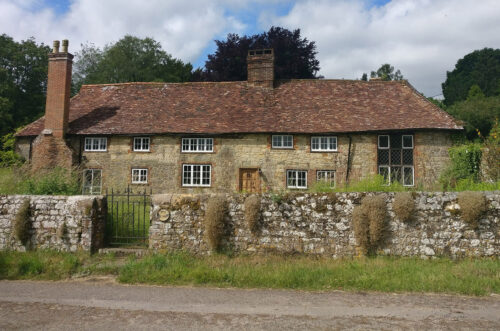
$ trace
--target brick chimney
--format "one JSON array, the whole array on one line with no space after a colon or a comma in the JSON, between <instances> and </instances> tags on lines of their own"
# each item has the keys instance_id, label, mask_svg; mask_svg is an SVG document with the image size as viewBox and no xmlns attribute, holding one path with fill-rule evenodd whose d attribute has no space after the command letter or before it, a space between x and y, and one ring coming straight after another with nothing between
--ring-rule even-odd
<instances>
[{"instance_id":1,"label":"brick chimney","mask_svg":"<svg viewBox=\"0 0 500 331\"><path fill-rule=\"evenodd\" d=\"M62 40L62 51L59 53L59 41L54 41L53 46L53 51L49 54L48 75L47 92L45 112L45 127L44 134L51 134L57 138L63 138L67 132L69 111L72 65L73 54L68 53L68 40Z\"/></svg>"},{"instance_id":2,"label":"brick chimney","mask_svg":"<svg viewBox=\"0 0 500 331\"><path fill-rule=\"evenodd\" d=\"M269 88L273 88L274 82L274 54L273 49L260 49L258 50L249 50L247 58L247 64L248 84L254 86Z\"/></svg>"},{"instance_id":3,"label":"brick chimney","mask_svg":"<svg viewBox=\"0 0 500 331\"><path fill-rule=\"evenodd\" d=\"M47 92L45 112L45 118L44 129L40 135L32 141L32 157L31 155L32 171L36 172L41 169L52 169L55 167L61 167L69 169L76 163L77 155L64 139L68 126L72 64L73 55L68 52L68 40L62 40L62 52L59 51L59 41L54 41L52 51L49 55Z\"/></svg>"}]
</instances>

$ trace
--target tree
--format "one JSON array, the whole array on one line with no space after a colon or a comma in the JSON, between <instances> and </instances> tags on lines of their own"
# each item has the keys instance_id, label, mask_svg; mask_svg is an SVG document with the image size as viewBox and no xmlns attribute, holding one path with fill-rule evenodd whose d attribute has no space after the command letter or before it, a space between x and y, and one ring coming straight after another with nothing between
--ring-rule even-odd
<instances>
[{"instance_id":1,"label":"tree","mask_svg":"<svg viewBox=\"0 0 500 331\"><path fill-rule=\"evenodd\" d=\"M250 36L240 36L236 34L228 34L226 41L215 40L217 48L214 54L208 55L208 59L205 63L205 69L199 71L193 78L197 80L216 81L242 81L247 79L247 65L246 61L248 50L252 49L267 48L273 48L275 56L275 79L310 78L317 78L316 74L319 69L319 62L316 58L316 46L314 42L301 37L300 28L292 31L279 27L271 27L269 31Z\"/></svg>"},{"instance_id":2,"label":"tree","mask_svg":"<svg viewBox=\"0 0 500 331\"><path fill-rule=\"evenodd\" d=\"M451 106L446 108L446 111L455 117L465 122L466 135L470 139L474 139L478 137L478 133L487 137L494 124L496 119L500 117L500 96L489 97L485 97L481 90L477 85L473 85L469 90L467 100L463 101L457 102Z\"/></svg>"},{"instance_id":3,"label":"tree","mask_svg":"<svg viewBox=\"0 0 500 331\"><path fill-rule=\"evenodd\" d=\"M401 80L403 80L403 76L400 71L399 68L395 73L394 71L394 67L389 64L382 64L380 68L375 72L376 71L371 71L370 77L373 78L380 78L384 81Z\"/></svg>"},{"instance_id":4,"label":"tree","mask_svg":"<svg viewBox=\"0 0 500 331\"><path fill-rule=\"evenodd\" d=\"M500 49L483 48L485 49L475 51L466 55L456 63L454 70L447 73L446 81L442 85L443 94L445 98L445 105L451 105L457 102L466 100L470 89L475 84L479 86L486 97L500 95Z\"/></svg>"},{"instance_id":5,"label":"tree","mask_svg":"<svg viewBox=\"0 0 500 331\"><path fill-rule=\"evenodd\" d=\"M368 81L367 74L368 73L363 73L361 79L363 81Z\"/></svg>"},{"instance_id":6,"label":"tree","mask_svg":"<svg viewBox=\"0 0 500 331\"><path fill-rule=\"evenodd\" d=\"M190 80L192 67L191 63L184 63L180 60L174 58L163 50L161 44L150 38L146 38L142 39L128 35L113 44L108 45L102 50L92 44L82 45L81 51L76 54L75 64L74 85L77 91L82 84L109 83L136 82L182 82Z\"/></svg>"},{"instance_id":7,"label":"tree","mask_svg":"<svg viewBox=\"0 0 500 331\"><path fill-rule=\"evenodd\" d=\"M0 35L0 137L14 130L14 128L24 125L34 120L43 114L45 103L45 97L47 73L49 47L42 44L38 45L33 39L17 42L7 35Z\"/></svg>"}]
</instances>

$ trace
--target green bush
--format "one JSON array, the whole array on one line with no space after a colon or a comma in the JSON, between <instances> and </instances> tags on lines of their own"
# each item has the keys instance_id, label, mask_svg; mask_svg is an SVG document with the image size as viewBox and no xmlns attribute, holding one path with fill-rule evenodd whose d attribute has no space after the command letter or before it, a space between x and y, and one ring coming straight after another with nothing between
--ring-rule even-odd
<instances>
[{"instance_id":1,"label":"green bush","mask_svg":"<svg viewBox=\"0 0 500 331\"><path fill-rule=\"evenodd\" d=\"M482 152L481 151L481 145L477 143L470 143L452 147L449 149L449 153L451 164L442 174L440 180L444 190L448 190L456 187L458 181L464 179L470 179L476 182L479 180L481 159Z\"/></svg>"},{"instance_id":2,"label":"green bush","mask_svg":"<svg viewBox=\"0 0 500 331\"><path fill-rule=\"evenodd\" d=\"M375 176L356 182L351 183L347 186L336 188L335 191L340 192L395 192L408 190L405 187L397 182L392 183L389 185L385 182L384 177L380 175L375 175Z\"/></svg>"}]
</instances>

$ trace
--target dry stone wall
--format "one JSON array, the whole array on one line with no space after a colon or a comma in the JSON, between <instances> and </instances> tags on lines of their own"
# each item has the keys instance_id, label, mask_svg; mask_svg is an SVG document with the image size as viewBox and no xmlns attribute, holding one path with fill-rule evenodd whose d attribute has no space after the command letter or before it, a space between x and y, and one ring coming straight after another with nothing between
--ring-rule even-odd
<instances>
[{"instance_id":1,"label":"dry stone wall","mask_svg":"<svg viewBox=\"0 0 500 331\"><path fill-rule=\"evenodd\" d=\"M268 252L321 254L335 258L358 255L359 251L352 224L352 212L355 207L367 193L309 194L298 194L290 193L283 195L262 195L260 215L256 229L252 231L245 221L245 200L248 195L228 194L224 195L227 202L227 211L224 222L223 248L238 253L263 253ZM429 257L440 256L458 257L477 256L498 257L500 252L500 191L484 192L487 202L487 212L480 216L478 229L473 229L461 219L456 192L422 192L414 194L415 210L410 221L402 221L398 219L393 210L394 193L382 193L386 202L388 215L385 240L380 246L377 253L384 255ZM214 195L179 195L168 194L153 196L149 246L153 249L181 249L204 255L210 251L204 237L204 220L207 201Z\"/></svg>"},{"instance_id":2,"label":"dry stone wall","mask_svg":"<svg viewBox=\"0 0 500 331\"><path fill-rule=\"evenodd\" d=\"M93 251L103 246L106 215L106 201L104 197L76 196L64 196L0 195L0 249L4 250L9 249L23 251L30 249L53 249L73 252L78 250ZM28 241L24 244L17 239L14 233L15 219L24 201L29 201L28 232Z\"/></svg>"}]
</instances>

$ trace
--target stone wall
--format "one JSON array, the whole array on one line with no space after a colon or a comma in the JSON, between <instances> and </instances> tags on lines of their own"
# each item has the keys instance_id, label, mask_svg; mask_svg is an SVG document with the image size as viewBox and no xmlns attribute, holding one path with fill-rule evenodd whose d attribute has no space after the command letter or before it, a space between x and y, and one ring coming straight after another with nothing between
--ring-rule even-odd
<instances>
[{"instance_id":1,"label":"stone wall","mask_svg":"<svg viewBox=\"0 0 500 331\"><path fill-rule=\"evenodd\" d=\"M291 253L295 252L321 254L332 257L354 256L358 254L352 223L352 210L361 200L365 193L311 194L298 194L290 193L283 195L262 195L261 200L261 215L257 231L250 231L244 219L244 202L248 195L228 194L224 195L228 203L228 212L225 217L225 233L222 246L237 253L254 252L260 253L269 252ZM431 257L436 256L464 257L469 256L500 256L500 191L484 193L488 203L488 210L479 221L479 226L475 231L461 219L460 213L453 212L457 207L457 194L452 192L415 193L414 199L416 210L412 220L403 222L396 217L392 209L394 193L382 193L386 199L389 216L385 242L380 246L378 254L386 255ZM210 251L204 239L204 214L210 195L181 195L169 194L153 196L149 245L153 249L180 249L202 254Z\"/></svg>"},{"instance_id":2,"label":"stone wall","mask_svg":"<svg viewBox=\"0 0 500 331\"><path fill-rule=\"evenodd\" d=\"M78 250L93 251L103 246L106 216L107 211L105 197L96 196L42 196L14 195L10 196L0 195L0 250L10 249L23 251L27 249L53 249L73 252ZM30 226L28 242L24 245L16 239L13 231L15 218L21 206L25 200L30 200L30 213L29 222Z\"/></svg>"}]
</instances>

